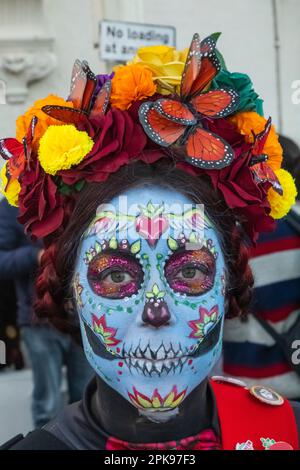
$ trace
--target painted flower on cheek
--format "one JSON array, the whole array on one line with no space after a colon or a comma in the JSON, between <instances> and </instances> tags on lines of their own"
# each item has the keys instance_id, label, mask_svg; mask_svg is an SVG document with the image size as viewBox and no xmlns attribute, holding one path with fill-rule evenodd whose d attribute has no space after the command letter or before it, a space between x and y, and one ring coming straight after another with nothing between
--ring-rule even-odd
<instances>
[{"instance_id":1,"label":"painted flower on cheek","mask_svg":"<svg viewBox=\"0 0 300 470\"><path fill-rule=\"evenodd\" d=\"M117 331L118 330L107 326L106 321L105 315L102 315L99 319L94 315L92 316L92 320L93 328L94 332L100 335L105 345L109 347L114 346L115 346L121 342L122 341L118 340L115 336Z\"/></svg>"},{"instance_id":2,"label":"painted flower on cheek","mask_svg":"<svg viewBox=\"0 0 300 470\"><path fill-rule=\"evenodd\" d=\"M181 392L179 394L175 385L169 394L164 397L160 395L157 389L155 389L151 397L147 397L147 396L141 393L133 386L133 390L134 394L128 393L128 395L132 403L136 406L145 409L156 408L158 409L175 408L180 405L184 398L186 394L187 389L185 389Z\"/></svg>"},{"instance_id":3,"label":"painted flower on cheek","mask_svg":"<svg viewBox=\"0 0 300 470\"><path fill-rule=\"evenodd\" d=\"M218 319L218 306L216 305L209 311L201 306L199 309L199 319L195 320L189 321L189 325L193 330L188 337L198 339L202 341L211 329L216 323Z\"/></svg>"}]
</instances>

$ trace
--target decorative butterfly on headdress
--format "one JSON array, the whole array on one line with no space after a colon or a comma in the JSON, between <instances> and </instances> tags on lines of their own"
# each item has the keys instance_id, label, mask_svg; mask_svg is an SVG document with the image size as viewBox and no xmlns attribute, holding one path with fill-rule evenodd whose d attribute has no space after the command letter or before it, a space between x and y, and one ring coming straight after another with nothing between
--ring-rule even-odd
<instances>
[{"instance_id":1,"label":"decorative butterfly on headdress","mask_svg":"<svg viewBox=\"0 0 300 470\"><path fill-rule=\"evenodd\" d=\"M253 173L255 179L257 183L263 183L267 182L271 183L273 188L279 195L283 195L283 190L281 185L275 173L271 167L267 163L268 157L263 151L265 144L270 132L272 123L271 117L270 116L267 122L263 131L256 135L252 130L252 132L254 139L253 146L251 150L252 156L250 163L250 167Z\"/></svg>"},{"instance_id":2,"label":"decorative butterfly on headdress","mask_svg":"<svg viewBox=\"0 0 300 470\"><path fill-rule=\"evenodd\" d=\"M87 116L91 119L105 114L109 102L111 87L111 81L107 80L102 87L96 97L94 95L97 84L97 77L91 70L87 62L82 60L82 62L77 59L74 64L72 74L70 92L68 100L72 102L75 108L64 107L66 106L47 105L42 108L43 111L50 116L63 122L77 124L85 120Z\"/></svg>"},{"instance_id":3,"label":"decorative butterfly on headdress","mask_svg":"<svg viewBox=\"0 0 300 470\"><path fill-rule=\"evenodd\" d=\"M8 161L6 168L7 186L11 179L18 179L20 175L24 170L26 165L29 167L35 128L38 120L36 117L33 117L30 124L26 137L23 138L22 143L20 143L17 139L13 138L0 139L0 155L3 159ZM8 188L4 188L5 190Z\"/></svg>"},{"instance_id":4,"label":"decorative butterfly on headdress","mask_svg":"<svg viewBox=\"0 0 300 470\"><path fill-rule=\"evenodd\" d=\"M162 146L168 147L174 144L180 145L185 144L186 156L186 161L197 167L209 169L220 169L230 164L234 156L234 151L226 141L219 136L207 130L202 122L203 118L212 119L222 118L234 112L239 102L239 95L235 90L222 88L215 90L207 91L207 87L222 67L215 51L216 42L220 34L216 33L201 41L198 34L194 35L189 50L182 77L179 99L175 98L161 98L154 102L146 102L141 105L139 111L139 119L146 133L153 141Z\"/></svg>"}]
</instances>

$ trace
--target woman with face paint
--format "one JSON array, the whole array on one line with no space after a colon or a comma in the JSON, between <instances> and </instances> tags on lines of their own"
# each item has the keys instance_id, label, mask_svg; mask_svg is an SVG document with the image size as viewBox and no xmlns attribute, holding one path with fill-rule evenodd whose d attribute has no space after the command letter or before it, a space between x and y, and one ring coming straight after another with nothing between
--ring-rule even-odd
<instances>
[{"instance_id":1,"label":"woman with face paint","mask_svg":"<svg viewBox=\"0 0 300 470\"><path fill-rule=\"evenodd\" d=\"M19 138L25 136L22 145L15 139L2 139L0 152L7 161L2 173L3 191L11 203L20 205L20 221L33 237L43 238L46 247L37 284L36 314L49 319L56 328L74 335L81 344L96 375L81 401L68 407L53 421L40 430L6 444L7 449L126 449L231 450L298 449L299 408L268 388L260 386L249 388L243 383L229 378L209 377L221 354L224 317L246 316L249 308L253 278L248 263L248 249L261 231L272 230L274 219L284 216L295 201L295 186L290 174L281 168L282 154L274 128L262 115L261 104L247 75L234 74L222 69L216 45L218 33L201 41L194 35L189 52L185 55L164 46L140 49L132 63L120 67L110 76L94 76L86 62L75 61L69 101L51 96L39 102L18 120ZM164 61L176 62L178 77L166 75Z\"/></svg>"}]
</instances>

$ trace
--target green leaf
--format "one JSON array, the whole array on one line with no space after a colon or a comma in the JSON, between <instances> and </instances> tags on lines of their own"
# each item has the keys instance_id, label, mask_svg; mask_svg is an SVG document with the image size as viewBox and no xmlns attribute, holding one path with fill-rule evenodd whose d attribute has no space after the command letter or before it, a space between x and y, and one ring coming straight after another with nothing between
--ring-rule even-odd
<instances>
[{"instance_id":1,"label":"green leaf","mask_svg":"<svg viewBox=\"0 0 300 470\"><path fill-rule=\"evenodd\" d=\"M68 195L72 194L72 187L69 186L62 182L61 182L59 186L59 188L58 188L60 193L66 196L70 196Z\"/></svg>"},{"instance_id":2,"label":"green leaf","mask_svg":"<svg viewBox=\"0 0 300 470\"><path fill-rule=\"evenodd\" d=\"M86 182L83 180L79 181L74 185L75 190L78 192L82 190L85 185Z\"/></svg>"},{"instance_id":3,"label":"green leaf","mask_svg":"<svg viewBox=\"0 0 300 470\"><path fill-rule=\"evenodd\" d=\"M173 251L177 250L179 245L178 244L176 240L171 237L169 237L167 241L168 247Z\"/></svg>"},{"instance_id":4,"label":"green leaf","mask_svg":"<svg viewBox=\"0 0 300 470\"><path fill-rule=\"evenodd\" d=\"M160 291L158 286L156 285L158 284L154 284L152 290L153 294L156 296L158 295Z\"/></svg>"},{"instance_id":5,"label":"green leaf","mask_svg":"<svg viewBox=\"0 0 300 470\"><path fill-rule=\"evenodd\" d=\"M117 249L118 245L118 243L116 237L112 237L110 241L109 242L109 247L112 249Z\"/></svg>"},{"instance_id":6,"label":"green leaf","mask_svg":"<svg viewBox=\"0 0 300 470\"><path fill-rule=\"evenodd\" d=\"M197 236L195 232L193 232L190 234L189 241L189 242L194 243L196 243L198 241Z\"/></svg>"},{"instance_id":7,"label":"green leaf","mask_svg":"<svg viewBox=\"0 0 300 470\"><path fill-rule=\"evenodd\" d=\"M130 252L133 254L136 254L140 252L141 246L141 242L142 241L138 240L132 244L130 248Z\"/></svg>"},{"instance_id":8,"label":"green leaf","mask_svg":"<svg viewBox=\"0 0 300 470\"><path fill-rule=\"evenodd\" d=\"M165 294L165 293L166 292L162 291L158 293L156 297L158 298L156 299L164 298Z\"/></svg>"},{"instance_id":9,"label":"green leaf","mask_svg":"<svg viewBox=\"0 0 300 470\"><path fill-rule=\"evenodd\" d=\"M95 248L96 253L100 253L101 251L101 245L97 240L95 243L94 249Z\"/></svg>"}]
</instances>

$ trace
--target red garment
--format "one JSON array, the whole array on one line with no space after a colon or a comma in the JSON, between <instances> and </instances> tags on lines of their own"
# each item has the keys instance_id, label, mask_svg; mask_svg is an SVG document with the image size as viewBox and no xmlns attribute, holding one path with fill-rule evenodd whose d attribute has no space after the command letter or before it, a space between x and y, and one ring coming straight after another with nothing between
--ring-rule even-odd
<instances>
[{"instance_id":1,"label":"red garment","mask_svg":"<svg viewBox=\"0 0 300 470\"><path fill-rule=\"evenodd\" d=\"M277 442L282 441L291 445L294 450L299 450L299 445L298 432L294 413L290 404L286 399L281 406L276 406L261 402L251 394L248 389L229 383L221 383L211 380L210 382L213 389L216 400L221 432L223 450L235 450L238 443L252 442L254 450L264 450L261 439L273 439Z\"/></svg>"},{"instance_id":2,"label":"red garment","mask_svg":"<svg viewBox=\"0 0 300 470\"><path fill-rule=\"evenodd\" d=\"M161 443L130 443L113 437L109 437L106 443L106 450L159 450L157 451L166 450L220 450L221 448L220 442L214 431L210 429L200 432L199 434L176 441L172 441Z\"/></svg>"}]
</instances>

